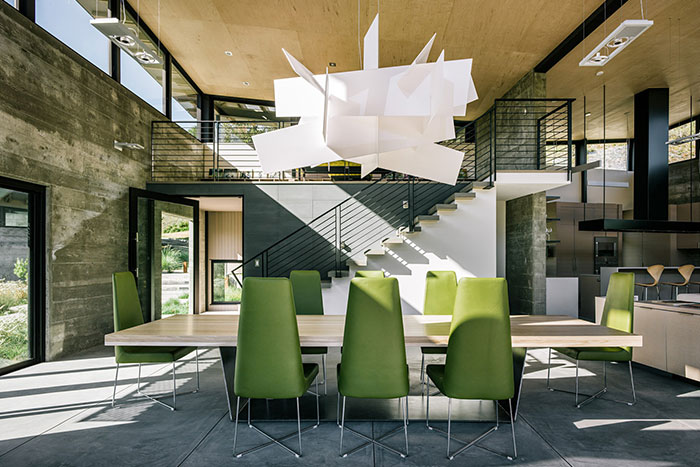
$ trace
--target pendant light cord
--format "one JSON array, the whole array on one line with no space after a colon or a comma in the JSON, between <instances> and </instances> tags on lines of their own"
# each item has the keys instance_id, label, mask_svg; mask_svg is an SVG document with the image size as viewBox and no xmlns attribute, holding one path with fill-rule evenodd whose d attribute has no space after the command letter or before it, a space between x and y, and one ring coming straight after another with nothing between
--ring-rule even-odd
<instances>
[{"instance_id":1,"label":"pendant light cord","mask_svg":"<svg viewBox=\"0 0 700 467\"><path fill-rule=\"evenodd\" d=\"M361 9L360 5L362 0L358 0L357 3L358 12L357 15L357 31L358 51L358 55L360 67L361 70L363 67L362 62L362 58L361 35Z\"/></svg>"}]
</instances>

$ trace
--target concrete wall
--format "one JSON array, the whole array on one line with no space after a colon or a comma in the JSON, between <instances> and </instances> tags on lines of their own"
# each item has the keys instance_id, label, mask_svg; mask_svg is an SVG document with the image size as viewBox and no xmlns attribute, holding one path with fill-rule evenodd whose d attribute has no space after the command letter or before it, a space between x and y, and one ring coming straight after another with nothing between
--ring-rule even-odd
<instances>
[{"instance_id":1,"label":"concrete wall","mask_svg":"<svg viewBox=\"0 0 700 467\"><path fill-rule=\"evenodd\" d=\"M47 214L48 227L47 244L47 358L51 359L97 345L113 327L111 285L111 273L127 269L128 186L144 187L149 176L150 163L149 148L151 121L165 117L39 27L31 23L5 2L0 2L0 165L0 175L48 185ZM117 152L113 147L113 140L141 143L146 150Z\"/></svg>"},{"instance_id":2,"label":"concrete wall","mask_svg":"<svg viewBox=\"0 0 700 467\"><path fill-rule=\"evenodd\" d=\"M669 165L669 204L678 204L689 203L691 200L690 192L691 182L691 173L692 171L693 202L700 201L700 165L698 159L691 160L680 162Z\"/></svg>"},{"instance_id":3,"label":"concrete wall","mask_svg":"<svg viewBox=\"0 0 700 467\"><path fill-rule=\"evenodd\" d=\"M528 314L545 314L546 286L546 196L544 191L512 200L506 202L506 278L508 282L511 313Z\"/></svg>"}]
</instances>

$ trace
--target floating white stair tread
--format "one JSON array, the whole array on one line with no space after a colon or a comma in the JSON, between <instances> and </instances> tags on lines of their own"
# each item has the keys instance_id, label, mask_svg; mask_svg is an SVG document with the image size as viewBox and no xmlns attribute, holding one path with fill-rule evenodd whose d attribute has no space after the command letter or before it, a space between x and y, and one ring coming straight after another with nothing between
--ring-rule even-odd
<instances>
[{"instance_id":1,"label":"floating white stair tread","mask_svg":"<svg viewBox=\"0 0 700 467\"><path fill-rule=\"evenodd\" d=\"M490 182L482 181L478 181L480 182L473 182L472 185L473 189L481 189L488 190L494 187L493 186Z\"/></svg>"},{"instance_id":2,"label":"floating white stair tread","mask_svg":"<svg viewBox=\"0 0 700 467\"><path fill-rule=\"evenodd\" d=\"M458 192L451 195L447 198L446 203L451 203L457 201L470 201L475 199L476 197L476 193L472 192Z\"/></svg>"},{"instance_id":3,"label":"floating white stair tread","mask_svg":"<svg viewBox=\"0 0 700 467\"><path fill-rule=\"evenodd\" d=\"M383 240L381 244L388 245L397 244L401 244L404 242L403 238L396 236L392 237L389 237Z\"/></svg>"},{"instance_id":4,"label":"floating white stair tread","mask_svg":"<svg viewBox=\"0 0 700 467\"><path fill-rule=\"evenodd\" d=\"M438 213L442 211L454 211L458 209L458 206L455 204L437 204L429 210L429 214L433 214Z\"/></svg>"},{"instance_id":5,"label":"floating white stair tread","mask_svg":"<svg viewBox=\"0 0 700 467\"><path fill-rule=\"evenodd\" d=\"M382 248L373 248L366 250L364 253L365 256L376 256L385 255L386 251Z\"/></svg>"},{"instance_id":6,"label":"floating white stair tread","mask_svg":"<svg viewBox=\"0 0 700 467\"><path fill-rule=\"evenodd\" d=\"M439 221L440 217L437 215L417 215L414 221L415 223L428 222L435 222Z\"/></svg>"}]
</instances>

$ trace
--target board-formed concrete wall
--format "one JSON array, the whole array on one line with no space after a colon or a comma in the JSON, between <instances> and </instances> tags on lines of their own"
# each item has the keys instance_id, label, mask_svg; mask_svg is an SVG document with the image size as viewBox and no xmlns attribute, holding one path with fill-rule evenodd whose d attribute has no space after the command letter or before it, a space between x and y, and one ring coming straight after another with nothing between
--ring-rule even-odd
<instances>
[{"instance_id":1,"label":"board-formed concrete wall","mask_svg":"<svg viewBox=\"0 0 700 467\"><path fill-rule=\"evenodd\" d=\"M105 333L113 329L111 283L112 272L127 269L128 211L128 187L145 187L150 167L150 125L152 120L163 120L164 116L38 26L30 22L5 2L0 3L0 175L47 185L47 358L51 359L100 344ZM144 144L145 150L120 152L112 147L115 140Z\"/></svg>"}]
</instances>

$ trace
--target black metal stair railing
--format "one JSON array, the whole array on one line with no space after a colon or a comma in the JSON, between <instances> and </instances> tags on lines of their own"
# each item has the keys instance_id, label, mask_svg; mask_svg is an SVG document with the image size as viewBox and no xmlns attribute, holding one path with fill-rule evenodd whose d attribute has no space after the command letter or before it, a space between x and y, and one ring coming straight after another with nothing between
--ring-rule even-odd
<instances>
[{"instance_id":1,"label":"black metal stair railing","mask_svg":"<svg viewBox=\"0 0 700 467\"><path fill-rule=\"evenodd\" d=\"M413 230L415 223L415 217L427 213L435 204L442 203L453 193L470 189L472 183L468 180L461 180L454 186L391 173L378 180L314 219L307 224L246 261L233 271L236 277L243 268L246 275L273 277L285 277L294 269L314 269L319 271L324 278L330 275L339 276L348 268L347 263L350 258L357 257L382 240L396 233L400 229Z\"/></svg>"}]
</instances>

